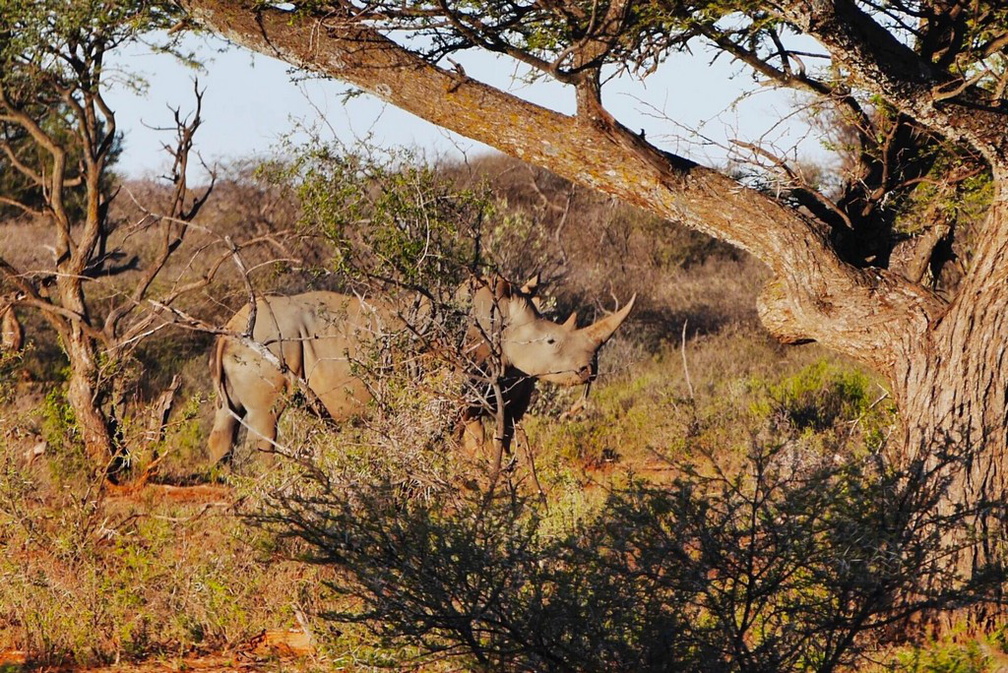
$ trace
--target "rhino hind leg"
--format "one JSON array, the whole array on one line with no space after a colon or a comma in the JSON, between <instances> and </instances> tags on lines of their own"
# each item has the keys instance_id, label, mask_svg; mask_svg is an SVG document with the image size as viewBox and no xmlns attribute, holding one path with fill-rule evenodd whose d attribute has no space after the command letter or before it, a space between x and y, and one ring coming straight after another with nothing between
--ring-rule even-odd
<instances>
[{"instance_id":1,"label":"rhino hind leg","mask_svg":"<svg viewBox=\"0 0 1008 673\"><path fill-rule=\"evenodd\" d=\"M274 453L277 447L276 443L278 416L273 410L262 411L258 410L249 410L244 420L247 431L246 442L261 452Z\"/></svg>"},{"instance_id":2,"label":"rhino hind leg","mask_svg":"<svg viewBox=\"0 0 1008 673\"><path fill-rule=\"evenodd\" d=\"M245 444L259 451L273 453L276 446L277 425L278 419L276 414L270 411L247 410L243 413L235 412L226 405L216 411L213 428L208 439L208 451L211 465L226 464L233 462L235 446L241 429L245 428Z\"/></svg>"},{"instance_id":3,"label":"rhino hind leg","mask_svg":"<svg viewBox=\"0 0 1008 673\"><path fill-rule=\"evenodd\" d=\"M216 411L213 428L208 439L208 447L209 457L212 465L229 462L233 454L233 450L241 420L238 415L225 404Z\"/></svg>"}]
</instances>

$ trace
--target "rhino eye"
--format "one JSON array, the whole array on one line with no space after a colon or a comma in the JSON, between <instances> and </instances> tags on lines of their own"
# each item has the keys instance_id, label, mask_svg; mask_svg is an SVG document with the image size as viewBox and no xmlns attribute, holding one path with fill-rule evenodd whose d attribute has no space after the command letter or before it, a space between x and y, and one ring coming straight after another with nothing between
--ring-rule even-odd
<instances>
[{"instance_id":1,"label":"rhino eye","mask_svg":"<svg viewBox=\"0 0 1008 673\"><path fill-rule=\"evenodd\" d=\"M557 339L554 337L547 337L546 342L546 343L550 345L554 345L556 343Z\"/></svg>"}]
</instances>

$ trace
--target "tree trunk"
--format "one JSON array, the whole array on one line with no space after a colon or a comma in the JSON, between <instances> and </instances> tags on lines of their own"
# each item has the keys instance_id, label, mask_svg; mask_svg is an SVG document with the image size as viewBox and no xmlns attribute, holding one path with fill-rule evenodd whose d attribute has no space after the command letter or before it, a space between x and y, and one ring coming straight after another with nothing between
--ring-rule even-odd
<instances>
[{"instance_id":1,"label":"tree trunk","mask_svg":"<svg viewBox=\"0 0 1008 673\"><path fill-rule=\"evenodd\" d=\"M102 410L103 394L100 383L99 339L91 328L88 311L83 292L83 271L80 260L70 255L64 255L62 264L57 264L61 274L57 282L57 288L62 310L47 315L63 340L70 367L67 391L67 401L74 413L85 449L95 466L107 474L114 454L114 446L110 420Z\"/></svg>"},{"instance_id":2,"label":"tree trunk","mask_svg":"<svg viewBox=\"0 0 1008 673\"><path fill-rule=\"evenodd\" d=\"M983 482L1004 480L996 466L1006 457L1005 450L1008 437L1008 419L1006 415L1006 387L1008 383L1008 361L1005 356L1005 338L1008 334L1008 298L1001 292L990 292L954 306L926 338L917 344L912 344L893 384L898 406L905 421L908 458L912 459L931 450L953 448L958 451L974 451L982 446L992 472Z\"/></svg>"},{"instance_id":3,"label":"tree trunk","mask_svg":"<svg viewBox=\"0 0 1008 673\"><path fill-rule=\"evenodd\" d=\"M82 331L79 326L73 325L70 330L70 336L67 340L66 349L70 364L70 373L67 392L67 400L73 411L87 452L97 466L106 469L114 454L113 439L109 421L102 409L98 383L99 374L97 358L93 342Z\"/></svg>"},{"instance_id":4,"label":"tree trunk","mask_svg":"<svg viewBox=\"0 0 1008 673\"><path fill-rule=\"evenodd\" d=\"M943 490L936 514L947 525L943 542L956 561L949 566L961 577L973 581L976 589L1000 592L1000 586L982 587L985 567L1004 562L1008 479L1008 459L1008 269L1004 259L1007 238L997 235L1008 227L1004 198L996 198L987 223L987 246L979 245L972 268L955 300L922 338L909 334L902 345L903 356L892 373L892 388L903 424L902 464L923 474Z\"/></svg>"}]
</instances>

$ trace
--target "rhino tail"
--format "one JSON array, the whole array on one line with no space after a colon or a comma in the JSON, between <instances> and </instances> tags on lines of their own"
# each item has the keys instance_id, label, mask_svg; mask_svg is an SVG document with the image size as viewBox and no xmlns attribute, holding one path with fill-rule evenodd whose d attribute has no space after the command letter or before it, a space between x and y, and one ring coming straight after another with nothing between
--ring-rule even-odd
<instances>
[{"instance_id":1,"label":"rhino tail","mask_svg":"<svg viewBox=\"0 0 1008 673\"><path fill-rule=\"evenodd\" d=\"M218 335L215 341L215 346L212 354L211 369L211 373L214 389L217 394L221 409L226 405L233 411L237 411L227 392L227 387L224 378L224 374L223 361L227 338L223 335Z\"/></svg>"}]
</instances>

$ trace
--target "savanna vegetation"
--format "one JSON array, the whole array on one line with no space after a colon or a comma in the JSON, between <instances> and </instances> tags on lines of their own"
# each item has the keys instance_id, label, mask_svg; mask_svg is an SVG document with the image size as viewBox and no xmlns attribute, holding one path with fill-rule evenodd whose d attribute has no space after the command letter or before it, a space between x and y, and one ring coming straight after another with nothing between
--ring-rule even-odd
<instances>
[{"instance_id":1,"label":"savanna vegetation","mask_svg":"<svg viewBox=\"0 0 1008 673\"><path fill-rule=\"evenodd\" d=\"M485 491L485 465L458 450L450 413L457 389L445 380L418 381L413 373L381 377L373 414L337 432L297 403L284 417L280 440L289 458L268 469L246 451L231 472L215 476L204 455L209 418L208 335L178 324L139 350L126 442L133 449L132 486L110 487L96 477L65 396L65 362L44 322L19 309L29 345L23 353L5 355L2 632L6 646L25 650L35 663L90 663L239 651L267 628L309 629L315 644L315 665L369 668L378 665L553 670L830 670L875 658L914 670L956 670L966 660L977 670L993 670L1001 660L1000 630L920 650L892 645L930 642L915 620L927 611L975 601L936 564L949 521L935 514L940 485L900 471L888 450L898 424L888 392L872 374L815 346L781 347L760 328L753 304L761 269L750 257L683 229L654 245L655 218L515 161L497 158L426 168L384 154L350 157L387 187L345 192L367 209L419 191L481 205L486 255L513 278L539 267L550 281L546 310L562 321L571 308L592 312L647 285L630 325L603 351L602 372L586 407L571 414L580 392L541 386L510 469L492 494ZM215 192L197 219L193 250L247 240L284 241L289 256L262 266L250 261L252 285L294 291L332 282L337 250L363 249L315 226L324 219L308 204L317 184L290 176L323 176L334 187L342 174L315 161L311 172L271 163L255 174L242 166L220 171ZM246 299L246 283L237 271L178 312L218 323ZM150 204L171 196L170 186L127 181L122 187ZM6 223L13 240L31 241L45 225L22 219ZM131 202L117 201L111 213L125 221L142 215ZM345 168L349 156L330 151L320 161ZM175 391L171 414L163 424L165 389ZM314 258L291 253L308 239Z\"/></svg>"},{"instance_id":2,"label":"savanna vegetation","mask_svg":"<svg viewBox=\"0 0 1008 673\"><path fill-rule=\"evenodd\" d=\"M759 295L760 322L783 343L816 341L871 368L883 376L902 418L903 466L910 471L941 472L950 480L941 510L949 515L971 511L975 532L947 542L961 550L946 561L970 579L1000 568L1005 496L1004 464L1008 435L1004 356L1006 208L1008 130L1008 11L1000 1L815 0L670 2L662 0L505 3L368 1L267 3L183 0L189 21L246 47L354 85L427 120L745 250L761 261L770 272ZM730 60L762 83L794 91L819 118L831 119L840 133L823 133L843 159L835 168L807 171L792 148L778 148L760 138L736 138L730 145L755 168L744 176L667 150L689 135L671 118L649 135L620 121L606 97L614 78L636 79L672 98L697 94L677 78L671 56L695 50ZM485 81L465 68L473 54L492 56L522 79L553 81L564 90L570 115L536 104L524 91Z\"/></svg>"},{"instance_id":3,"label":"savanna vegetation","mask_svg":"<svg viewBox=\"0 0 1008 673\"><path fill-rule=\"evenodd\" d=\"M908 387L895 385L874 329L833 330L860 315L868 289L888 310L877 314L894 331L906 326L893 297L925 297L922 344L935 344L928 311L943 302L973 316L963 294L984 257L983 216L1002 224L991 157L944 146L879 101L859 119L883 134L839 120L831 131L856 136L846 153L853 179L828 208L805 183L778 201L754 179L717 218L708 202L641 203L630 204L576 183L604 181L585 153L575 182L518 160L496 156L430 163L407 151L342 146L321 140L193 177L202 93L169 120L168 180L129 180L115 174L119 135L103 96L107 52L160 28L185 29L178 7L157 3L77 3L63 13L44 1L0 6L1 268L5 325L19 325L0 358L0 649L23 652L30 665L87 665L217 653L227 665L274 629L295 628L313 643L305 667L576 671L998 670L1005 665L999 486L987 480L1001 420L970 429L972 442L922 441L907 406ZM259 294L309 289L419 294L450 312L434 349L400 343L356 364L373 397L366 414L337 428L312 413L312 400L294 394L272 457L242 450L228 468L208 464L205 447L213 398L206 357L227 316ZM465 400L454 363L466 322L450 310L460 281L494 272L518 281L542 273L541 311L560 322L577 309L581 325L638 294L635 312L602 353L600 377L586 402L578 391L540 386L502 476L488 480L488 454L463 450L456 428ZM650 180L655 171L681 171L679 188L703 192L725 177L662 156L601 114L597 75L613 58L644 58L610 29L682 29L743 57L740 39L779 39L781 18L712 5L703 12L739 11L740 33L686 16L630 12L628 5L568 50L549 22L496 43L449 6L445 53L474 44L520 56L528 49L578 91L579 116L563 120L630 153L616 156ZM945 24L937 13L921 21L989 41L983 49L952 41L967 56L1001 48L995 8L975 22ZM886 236L899 230L921 245L930 275L896 277ZM287 40L327 5L292 14L262 9L260 29ZM744 227L745 205L771 214L765 240L726 235L725 217ZM245 9L210 6L198 19L240 31ZM771 262L762 247L794 234L809 245ZM965 204L939 233L931 218L954 195ZM938 253L941 240L971 260L956 271ZM887 170L922 151L929 157L918 174ZM380 17L406 26L424 14L386 8ZM988 90L988 71L946 101ZM545 14L577 24L583 12L543 6ZM798 57L781 46L776 56L750 54L753 65ZM768 282L779 291L773 308L756 298ZM348 22L329 29L338 46L341 31L371 30ZM469 80L454 78L445 93L465 95ZM848 112L868 109L853 95L842 100ZM438 72L411 60L419 81ZM867 359L854 331L876 344ZM393 43L378 41L378 52L402 56ZM909 8L886 5L875 10L893 16ZM926 41L932 61L946 52ZM532 163L565 165L536 154Z\"/></svg>"}]
</instances>

